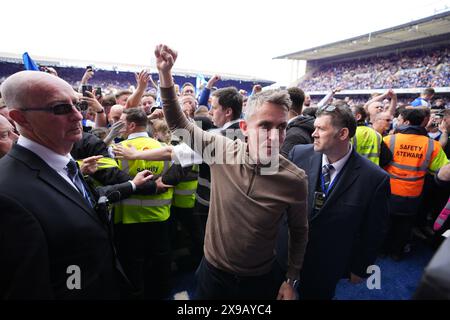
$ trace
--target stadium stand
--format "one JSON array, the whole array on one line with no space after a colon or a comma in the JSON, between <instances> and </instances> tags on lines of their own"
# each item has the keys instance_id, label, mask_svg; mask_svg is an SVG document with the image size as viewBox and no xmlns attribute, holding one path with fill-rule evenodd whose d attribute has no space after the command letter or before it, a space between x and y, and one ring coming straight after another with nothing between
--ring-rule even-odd
<instances>
[{"instance_id":1,"label":"stadium stand","mask_svg":"<svg viewBox=\"0 0 450 320\"><path fill-rule=\"evenodd\" d=\"M448 99L450 92L450 11L442 13L379 31L277 57L277 59L307 60L305 76L297 80L295 84L310 94L312 98L318 99L332 89L338 86L345 88L337 96L351 96L357 99L367 98L368 95L385 89L394 88L400 100L408 101L421 92L421 88L433 87L439 96Z\"/></svg>"},{"instance_id":2,"label":"stadium stand","mask_svg":"<svg viewBox=\"0 0 450 320\"><path fill-rule=\"evenodd\" d=\"M98 86L104 89L127 89L131 86L135 86L136 82L133 71L123 71L95 68L95 75L90 82L93 86ZM57 62L53 61L44 61L36 60L39 64L54 68L58 73L59 76L68 82L74 87L78 87L81 79L85 71L84 67L62 66ZM245 90L250 93L254 85L258 84L263 87L271 85L275 82L272 81L260 79L251 79L243 77L232 77L222 76L221 80L218 84L219 87L235 86L236 88ZM16 58L12 59L0 54L0 84L10 75L19 71L24 70L23 64L21 60ZM181 86L186 82L196 84L196 73L189 73L177 72L174 77L177 84ZM152 74L153 79L157 79L157 74ZM204 76L210 78L206 74Z\"/></svg>"}]
</instances>

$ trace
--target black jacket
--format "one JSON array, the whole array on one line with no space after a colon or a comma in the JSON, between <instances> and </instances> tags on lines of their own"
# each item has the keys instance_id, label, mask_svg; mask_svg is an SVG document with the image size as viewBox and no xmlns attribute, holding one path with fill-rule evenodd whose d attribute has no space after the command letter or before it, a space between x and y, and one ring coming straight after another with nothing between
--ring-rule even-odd
<instances>
[{"instance_id":1,"label":"black jacket","mask_svg":"<svg viewBox=\"0 0 450 320\"><path fill-rule=\"evenodd\" d=\"M36 154L16 144L8 154L0 160L0 299L119 299L117 272L117 261L115 256L109 226L100 215L89 206L81 195L66 181ZM66 285L71 282L69 278L75 271L71 271L74 266L80 269L81 289L71 289Z\"/></svg>"},{"instance_id":2,"label":"black jacket","mask_svg":"<svg viewBox=\"0 0 450 320\"><path fill-rule=\"evenodd\" d=\"M309 144L313 142L312 136L311 136L314 130L314 122L315 118L307 116L298 116L288 124L287 129L285 141L281 147L280 153L287 158L291 150L295 145L302 144Z\"/></svg>"},{"instance_id":3,"label":"black jacket","mask_svg":"<svg viewBox=\"0 0 450 320\"><path fill-rule=\"evenodd\" d=\"M375 261L385 233L388 221L390 188L389 177L381 168L358 154L353 150L347 162L341 172L339 180L335 184L326 199L322 208L318 211L314 210L315 191L320 181L320 172L322 161L322 154L313 150L313 145L303 145L294 147L288 159L304 170L308 177L308 209L309 223L308 242L300 278L300 289L301 297L307 299L331 299L334 295L335 286L339 280L350 271L361 277L368 276L365 269ZM287 260L288 235L285 221L281 226L277 251L277 258L283 270Z\"/></svg>"}]
</instances>

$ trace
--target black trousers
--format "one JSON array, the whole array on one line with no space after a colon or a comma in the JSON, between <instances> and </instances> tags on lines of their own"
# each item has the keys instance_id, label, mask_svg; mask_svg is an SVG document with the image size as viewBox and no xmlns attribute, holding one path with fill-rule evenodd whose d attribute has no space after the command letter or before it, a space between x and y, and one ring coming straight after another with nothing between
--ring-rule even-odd
<instances>
[{"instance_id":1,"label":"black trousers","mask_svg":"<svg viewBox=\"0 0 450 320\"><path fill-rule=\"evenodd\" d=\"M171 214L169 219L170 229L170 234L172 249L183 248L188 248L190 252L193 266L197 267L203 255L203 239L204 235L198 227L195 220L194 212L194 208L181 208L173 206L171 208ZM183 236L187 232L188 238ZM180 232L178 229L179 225L181 228Z\"/></svg>"},{"instance_id":2,"label":"black trousers","mask_svg":"<svg viewBox=\"0 0 450 320\"><path fill-rule=\"evenodd\" d=\"M118 250L118 254L124 270L135 289L122 288L122 298L127 299L157 299L159 300L168 298L170 291L170 247L168 221L156 222L125 224L115 224L115 238Z\"/></svg>"},{"instance_id":3,"label":"black trousers","mask_svg":"<svg viewBox=\"0 0 450 320\"><path fill-rule=\"evenodd\" d=\"M281 285L284 280L283 274L279 268L278 264L274 262L272 270L268 273L260 276L241 276L232 274L216 268L212 266L204 256L196 273L197 283L197 290L195 299L202 300L275 300Z\"/></svg>"},{"instance_id":4,"label":"black trousers","mask_svg":"<svg viewBox=\"0 0 450 320\"><path fill-rule=\"evenodd\" d=\"M406 245L411 238L411 232L415 223L416 219L416 215L408 215L390 214L390 226L387 235L385 239L384 249L385 253L389 254L393 254L401 256Z\"/></svg>"}]
</instances>

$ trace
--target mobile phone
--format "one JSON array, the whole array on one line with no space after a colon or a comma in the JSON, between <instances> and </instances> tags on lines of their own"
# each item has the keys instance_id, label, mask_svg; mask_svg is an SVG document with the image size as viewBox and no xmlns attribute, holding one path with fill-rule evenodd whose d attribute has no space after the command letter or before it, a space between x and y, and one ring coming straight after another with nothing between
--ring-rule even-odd
<instances>
[{"instance_id":1,"label":"mobile phone","mask_svg":"<svg viewBox=\"0 0 450 320\"><path fill-rule=\"evenodd\" d=\"M92 86L90 85L82 85L82 91L83 97L89 97L86 93L87 91L92 92Z\"/></svg>"},{"instance_id":2,"label":"mobile phone","mask_svg":"<svg viewBox=\"0 0 450 320\"><path fill-rule=\"evenodd\" d=\"M89 65L89 66L86 67L86 69L92 71L93 69L93 67Z\"/></svg>"},{"instance_id":3,"label":"mobile phone","mask_svg":"<svg viewBox=\"0 0 450 320\"><path fill-rule=\"evenodd\" d=\"M102 91L101 87L96 87L95 95L97 98L101 98L102 96Z\"/></svg>"}]
</instances>

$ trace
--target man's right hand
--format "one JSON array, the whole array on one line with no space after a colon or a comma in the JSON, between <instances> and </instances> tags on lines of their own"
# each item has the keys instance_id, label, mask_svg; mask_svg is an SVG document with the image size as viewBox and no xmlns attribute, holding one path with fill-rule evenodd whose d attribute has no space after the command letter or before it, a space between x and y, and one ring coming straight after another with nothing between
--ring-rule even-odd
<instances>
[{"instance_id":1,"label":"man's right hand","mask_svg":"<svg viewBox=\"0 0 450 320\"><path fill-rule=\"evenodd\" d=\"M177 52L166 45L162 44L158 44L155 49L156 65L159 72L170 72L177 58Z\"/></svg>"},{"instance_id":2,"label":"man's right hand","mask_svg":"<svg viewBox=\"0 0 450 320\"><path fill-rule=\"evenodd\" d=\"M295 290L292 286L285 281L284 281L280 287L277 297L277 300L296 300L297 298Z\"/></svg>"}]
</instances>

